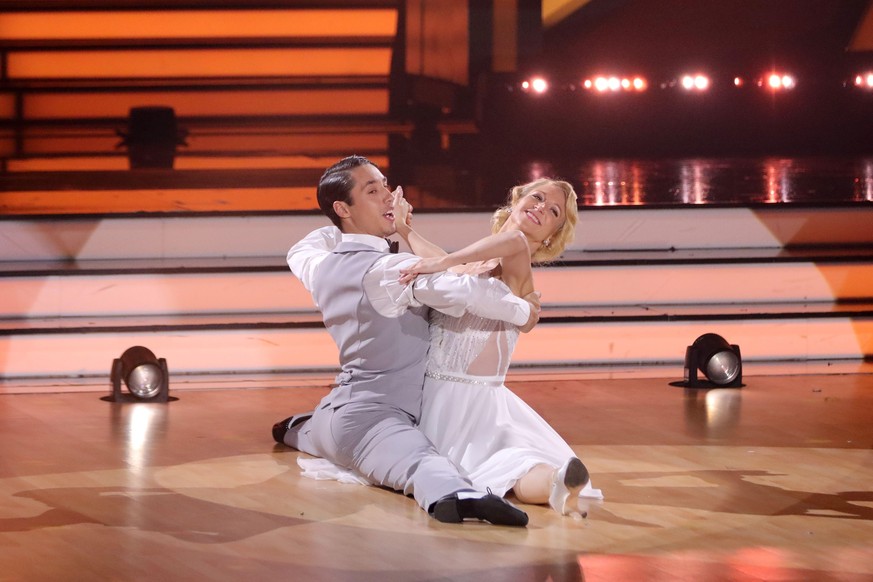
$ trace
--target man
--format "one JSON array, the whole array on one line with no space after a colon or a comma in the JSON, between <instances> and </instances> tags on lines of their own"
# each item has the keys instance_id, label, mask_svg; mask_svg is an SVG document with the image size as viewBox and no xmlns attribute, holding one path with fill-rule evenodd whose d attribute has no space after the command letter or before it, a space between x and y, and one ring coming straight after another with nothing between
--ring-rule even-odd
<instances>
[{"instance_id":1,"label":"man","mask_svg":"<svg viewBox=\"0 0 873 582\"><path fill-rule=\"evenodd\" d=\"M326 170L318 185L318 205L339 229L330 226L313 231L288 252L289 267L311 293L339 350L342 369L335 386L312 413L287 418L273 426L274 440L312 455L322 457L353 471L370 482L412 495L438 521L458 523L471 518L502 525L526 526L527 515L499 496L473 490L469 480L447 459L439 455L430 441L415 427L420 411L429 335L427 311L429 307L457 316L467 310L488 318L506 320L529 330L538 320L539 303L535 296L519 300L494 281L445 273L422 276L406 287L399 282L401 268L419 260L412 254L389 254L386 237L395 233L394 206L405 202L399 189L392 194L381 171L366 158L351 155Z\"/></svg>"}]
</instances>

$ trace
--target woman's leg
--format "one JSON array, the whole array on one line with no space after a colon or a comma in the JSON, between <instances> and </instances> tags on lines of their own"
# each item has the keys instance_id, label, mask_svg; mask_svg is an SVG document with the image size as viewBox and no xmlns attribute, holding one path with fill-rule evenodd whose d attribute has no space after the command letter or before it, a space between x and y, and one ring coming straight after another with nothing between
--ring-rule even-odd
<instances>
[{"instance_id":1,"label":"woman's leg","mask_svg":"<svg viewBox=\"0 0 873 582\"><path fill-rule=\"evenodd\" d=\"M551 492L557 469L549 465L544 464L540 464L535 466L526 474L519 479L514 486L513 490L518 500L523 503L532 504L547 504L549 501L549 496Z\"/></svg>"},{"instance_id":2,"label":"woman's leg","mask_svg":"<svg viewBox=\"0 0 873 582\"><path fill-rule=\"evenodd\" d=\"M581 489L589 482L589 474L587 468L578 458L572 457L559 469L545 464L535 465L530 471L517 481L513 489L518 500L523 503L536 504L549 504L556 512L566 515L573 513L579 513L577 498Z\"/></svg>"},{"instance_id":3,"label":"woman's leg","mask_svg":"<svg viewBox=\"0 0 873 582\"><path fill-rule=\"evenodd\" d=\"M555 473L554 486L549 498L549 504L556 512L566 515L579 513L584 517L588 516L586 512L580 512L578 505L578 497L581 490L589 481L589 472L583 463L577 457L572 457Z\"/></svg>"}]
</instances>

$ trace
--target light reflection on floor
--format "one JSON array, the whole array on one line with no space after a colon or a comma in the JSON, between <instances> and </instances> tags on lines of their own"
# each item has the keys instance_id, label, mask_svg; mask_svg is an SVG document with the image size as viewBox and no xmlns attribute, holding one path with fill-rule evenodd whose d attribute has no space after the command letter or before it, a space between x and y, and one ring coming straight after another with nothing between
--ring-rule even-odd
<instances>
[{"instance_id":1,"label":"light reflection on floor","mask_svg":"<svg viewBox=\"0 0 873 582\"><path fill-rule=\"evenodd\" d=\"M522 162L520 172L523 179L534 179L545 176L562 177L576 186L581 206L693 205L704 204L727 205L746 205L784 203L815 204L873 203L873 157L806 158L773 157L752 158L699 158L654 160L638 159L599 159L565 162L530 160Z\"/></svg>"}]
</instances>

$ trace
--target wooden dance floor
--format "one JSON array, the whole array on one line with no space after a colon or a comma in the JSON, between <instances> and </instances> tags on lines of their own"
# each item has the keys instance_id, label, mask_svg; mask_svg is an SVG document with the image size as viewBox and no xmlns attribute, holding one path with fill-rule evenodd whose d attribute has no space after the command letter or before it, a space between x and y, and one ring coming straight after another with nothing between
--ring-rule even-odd
<instances>
[{"instance_id":1,"label":"wooden dance floor","mask_svg":"<svg viewBox=\"0 0 873 582\"><path fill-rule=\"evenodd\" d=\"M312 407L325 392L324 382L280 388L282 382L212 381L170 389L178 399L168 404L119 404L102 401L103 391L0 395L0 580L410 580L761 581L873 581L873 376L864 366L859 374L747 375L745 388L690 392L668 385L669 379L514 376L510 386L558 429L586 463L606 500L589 504L587 519L559 516L544 507L528 506L530 527L519 529L472 523L453 525L434 522L410 499L387 490L302 478L295 463L299 453L273 443L269 430L274 420Z\"/></svg>"}]
</instances>

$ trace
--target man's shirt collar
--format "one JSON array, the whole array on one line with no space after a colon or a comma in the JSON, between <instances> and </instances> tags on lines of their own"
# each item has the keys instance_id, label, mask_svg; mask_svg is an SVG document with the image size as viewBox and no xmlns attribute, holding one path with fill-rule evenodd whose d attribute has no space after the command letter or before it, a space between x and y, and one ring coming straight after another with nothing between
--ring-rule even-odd
<instances>
[{"instance_id":1,"label":"man's shirt collar","mask_svg":"<svg viewBox=\"0 0 873 582\"><path fill-rule=\"evenodd\" d=\"M365 245L382 252L388 252L389 248L388 241L383 238L367 234L347 233L343 233L342 238L343 242L353 242Z\"/></svg>"}]
</instances>

